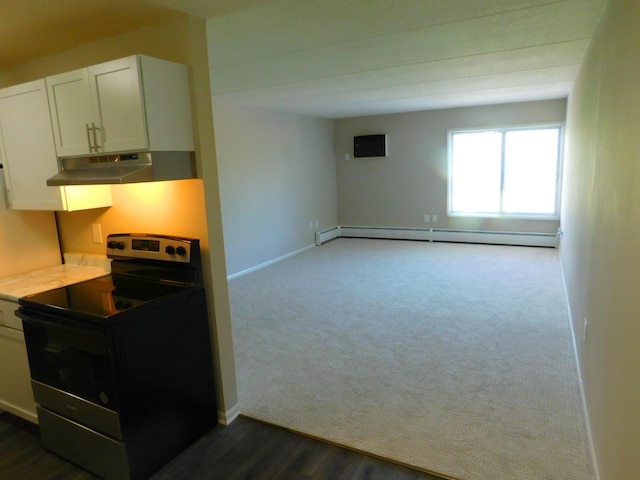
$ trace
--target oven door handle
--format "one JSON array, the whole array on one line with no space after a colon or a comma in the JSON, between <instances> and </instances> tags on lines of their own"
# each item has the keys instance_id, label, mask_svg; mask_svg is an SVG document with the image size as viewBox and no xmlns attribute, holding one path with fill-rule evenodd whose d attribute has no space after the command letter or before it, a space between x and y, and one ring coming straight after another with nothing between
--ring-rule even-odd
<instances>
[{"instance_id":1,"label":"oven door handle","mask_svg":"<svg viewBox=\"0 0 640 480\"><path fill-rule=\"evenodd\" d=\"M58 343L67 345L80 350L105 357L110 355L110 344L106 329L97 327L93 325L70 321L39 312L26 311L21 307L15 314L23 320L25 339L28 349L32 339L37 342L36 337L42 336L37 332L45 331L47 340L55 339Z\"/></svg>"},{"instance_id":2,"label":"oven door handle","mask_svg":"<svg viewBox=\"0 0 640 480\"><path fill-rule=\"evenodd\" d=\"M79 329L84 330L100 330L100 328L87 322L81 322L52 314L29 309L22 306L14 313L25 322L26 322L38 325L48 325L63 328L70 331Z\"/></svg>"}]
</instances>

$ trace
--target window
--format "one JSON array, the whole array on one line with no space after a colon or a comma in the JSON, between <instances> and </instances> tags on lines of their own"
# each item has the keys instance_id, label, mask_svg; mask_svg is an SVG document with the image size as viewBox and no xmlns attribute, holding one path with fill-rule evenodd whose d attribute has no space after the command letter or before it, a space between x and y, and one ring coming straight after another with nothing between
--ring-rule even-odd
<instances>
[{"instance_id":1,"label":"window","mask_svg":"<svg viewBox=\"0 0 640 480\"><path fill-rule=\"evenodd\" d=\"M454 215L531 217L553 218L558 216L561 138L561 126L550 126L537 128L497 129L477 131L451 131L449 139L449 214Z\"/></svg>"}]
</instances>

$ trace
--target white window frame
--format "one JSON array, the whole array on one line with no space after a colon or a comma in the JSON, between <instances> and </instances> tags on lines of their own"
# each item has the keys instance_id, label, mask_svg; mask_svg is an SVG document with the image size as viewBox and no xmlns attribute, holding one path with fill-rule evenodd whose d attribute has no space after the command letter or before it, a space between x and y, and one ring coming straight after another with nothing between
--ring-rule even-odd
<instances>
[{"instance_id":1,"label":"white window frame","mask_svg":"<svg viewBox=\"0 0 640 480\"><path fill-rule=\"evenodd\" d=\"M541 124L522 126L515 126L475 129L449 129L447 142L448 144L448 159L447 204L448 216L453 217L470 217L477 218L479 217L521 219L559 220L560 216L560 211L564 142L564 123L552 123L550 124ZM460 133L498 132L502 133L501 184L501 190L500 195L502 199L504 186L503 184L505 159L504 150L504 136L506 132L515 131L549 129L557 127L559 134L556 179L556 195L554 207L554 212L550 214L541 214L537 213L531 214L522 213L494 212L456 212L452 211L453 160L453 135Z\"/></svg>"}]
</instances>

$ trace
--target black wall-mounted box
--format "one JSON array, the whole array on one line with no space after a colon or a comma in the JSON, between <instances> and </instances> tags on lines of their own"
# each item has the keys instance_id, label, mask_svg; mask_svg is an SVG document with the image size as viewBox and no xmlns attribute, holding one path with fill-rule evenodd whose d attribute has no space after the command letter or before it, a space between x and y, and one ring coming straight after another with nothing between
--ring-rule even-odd
<instances>
[{"instance_id":1,"label":"black wall-mounted box","mask_svg":"<svg viewBox=\"0 0 640 480\"><path fill-rule=\"evenodd\" d=\"M354 139L354 157L386 157L387 155L386 135L382 134L373 135L355 136Z\"/></svg>"}]
</instances>

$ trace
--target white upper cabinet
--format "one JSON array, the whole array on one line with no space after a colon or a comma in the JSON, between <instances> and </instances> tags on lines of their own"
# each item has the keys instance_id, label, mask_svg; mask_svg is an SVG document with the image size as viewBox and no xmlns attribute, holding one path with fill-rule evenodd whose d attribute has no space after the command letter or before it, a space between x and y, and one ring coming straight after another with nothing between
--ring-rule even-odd
<instances>
[{"instance_id":1,"label":"white upper cabinet","mask_svg":"<svg viewBox=\"0 0 640 480\"><path fill-rule=\"evenodd\" d=\"M39 80L0 90L0 153L7 189L7 200L10 208L20 210L76 210L112 206L110 185L73 187L47 187L46 180L58 172L58 165L49 111L45 81Z\"/></svg>"},{"instance_id":2,"label":"white upper cabinet","mask_svg":"<svg viewBox=\"0 0 640 480\"><path fill-rule=\"evenodd\" d=\"M56 149L59 157L69 157L133 151L194 150L190 102L188 72L186 66L146 56L137 55L104 63L86 68L53 76L46 79Z\"/></svg>"}]
</instances>

